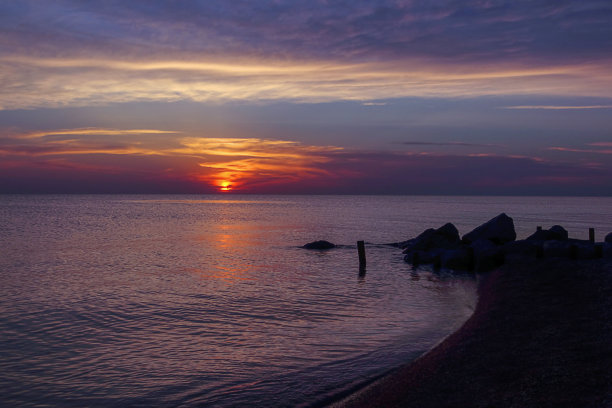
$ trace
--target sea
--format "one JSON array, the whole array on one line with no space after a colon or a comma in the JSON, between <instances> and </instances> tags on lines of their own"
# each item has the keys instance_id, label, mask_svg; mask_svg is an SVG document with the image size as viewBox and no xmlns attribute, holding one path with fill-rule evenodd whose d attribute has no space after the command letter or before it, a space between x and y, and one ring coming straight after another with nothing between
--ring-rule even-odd
<instances>
[{"instance_id":1,"label":"sea","mask_svg":"<svg viewBox=\"0 0 612 408\"><path fill-rule=\"evenodd\" d=\"M571 237L586 239L592 226L599 241L612 229L612 198L584 197L328 196L225 195L0 195L0 407L306 407L322 405L423 354L469 318L477 301L477 279L472 275L414 267L404 262L400 249L385 245L414 237L426 229L452 221L463 235L503 211L513 218L519 239L524 238L541 226L564 225ZM323 239L337 244L339 248L323 251L301 249L305 243ZM366 267L360 269L356 246L358 239L366 242Z\"/></svg>"}]
</instances>

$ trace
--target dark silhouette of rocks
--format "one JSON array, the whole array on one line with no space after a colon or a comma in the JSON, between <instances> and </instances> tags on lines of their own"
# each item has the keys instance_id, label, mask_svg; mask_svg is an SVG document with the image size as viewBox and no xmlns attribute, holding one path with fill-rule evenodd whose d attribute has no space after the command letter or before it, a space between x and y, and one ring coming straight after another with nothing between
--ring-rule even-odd
<instances>
[{"instance_id":1,"label":"dark silhouette of rocks","mask_svg":"<svg viewBox=\"0 0 612 408\"><path fill-rule=\"evenodd\" d=\"M305 244L302 248L308 249L319 250L325 250L332 249L336 247L336 245L328 241L322 240L317 240L319 241L315 241Z\"/></svg>"},{"instance_id":2,"label":"dark silhouette of rocks","mask_svg":"<svg viewBox=\"0 0 612 408\"><path fill-rule=\"evenodd\" d=\"M547 230L538 230L533 234L529 236L526 240L531 241L545 241L554 240L561 241L568 240L568 233L562 226L556 225Z\"/></svg>"},{"instance_id":3,"label":"dark silhouette of rocks","mask_svg":"<svg viewBox=\"0 0 612 408\"><path fill-rule=\"evenodd\" d=\"M404 249L405 261L414 265L428 264L453 270L484 272L498 267L505 263L508 258L552 258L593 259L612 256L612 233L607 235L605 243L595 243L585 240L569 239L567 230L561 226L556 225L547 230L540 229L524 240L516 241L516 234L512 218L502 213L467 234L460 241L458 232L453 224L448 223L437 229L428 229L415 238L394 245Z\"/></svg>"},{"instance_id":4,"label":"dark silhouette of rocks","mask_svg":"<svg viewBox=\"0 0 612 408\"><path fill-rule=\"evenodd\" d=\"M449 249L457 246L460 242L459 234L457 228L452 223L448 223L437 229L429 228L415 238L399 244L400 248L403 248L405 253L412 251L427 251L435 248L438 249Z\"/></svg>"},{"instance_id":5,"label":"dark silhouette of rocks","mask_svg":"<svg viewBox=\"0 0 612 408\"><path fill-rule=\"evenodd\" d=\"M516 233L514 228L514 224L512 219L504 213L497 216L463 236L462 241L469 244L479 239L487 239L497 244L502 244L516 240Z\"/></svg>"}]
</instances>

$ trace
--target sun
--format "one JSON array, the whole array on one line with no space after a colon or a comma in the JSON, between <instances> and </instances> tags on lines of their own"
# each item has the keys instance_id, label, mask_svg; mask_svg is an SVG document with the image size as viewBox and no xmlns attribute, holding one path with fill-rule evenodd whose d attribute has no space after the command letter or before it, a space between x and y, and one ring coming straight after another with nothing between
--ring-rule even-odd
<instances>
[{"instance_id":1,"label":"sun","mask_svg":"<svg viewBox=\"0 0 612 408\"><path fill-rule=\"evenodd\" d=\"M224 192L228 192L232 190L232 186L230 182L226 181L222 181L219 185L219 187L220 191Z\"/></svg>"}]
</instances>

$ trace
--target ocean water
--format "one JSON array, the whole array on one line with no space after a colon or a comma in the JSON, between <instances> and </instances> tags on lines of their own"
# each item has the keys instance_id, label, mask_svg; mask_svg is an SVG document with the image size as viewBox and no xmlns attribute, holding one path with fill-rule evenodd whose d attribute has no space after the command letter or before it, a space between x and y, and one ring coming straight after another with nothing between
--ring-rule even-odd
<instances>
[{"instance_id":1,"label":"ocean water","mask_svg":"<svg viewBox=\"0 0 612 408\"><path fill-rule=\"evenodd\" d=\"M470 316L476 301L476 281L470 276L415 270L403 262L400 250L380 244L408 239L427 229L452 220L463 234L503 211L514 218L519 238L527 237L538 226L564 225L575 238L587 238L589 227L595 227L598 241L612 229L612 198L327 196L77 196L0 196L0 406L41 407L311 406L420 355L462 324ZM303 243L323 238L343 246L326 252L302 250ZM364 275L359 269L355 241L365 239L368 262Z\"/></svg>"}]
</instances>

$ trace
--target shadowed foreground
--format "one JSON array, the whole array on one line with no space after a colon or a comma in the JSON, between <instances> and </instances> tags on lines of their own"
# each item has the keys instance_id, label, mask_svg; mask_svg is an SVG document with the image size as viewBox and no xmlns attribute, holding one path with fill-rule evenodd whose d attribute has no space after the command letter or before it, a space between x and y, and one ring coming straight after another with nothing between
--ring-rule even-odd
<instances>
[{"instance_id":1,"label":"shadowed foreground","mask_svg":"<svg viewBox=\"0 0 612 408\"><path fill-rule=\"evenodd\" d=\"M431 351L413 363L402 367L332 406L341 407L612 407L612 260L581 261L569 261L565 259L525 262L515 261L482 277L478 304L474 314L463 327Z\"/></svg>"}]
</instances>

